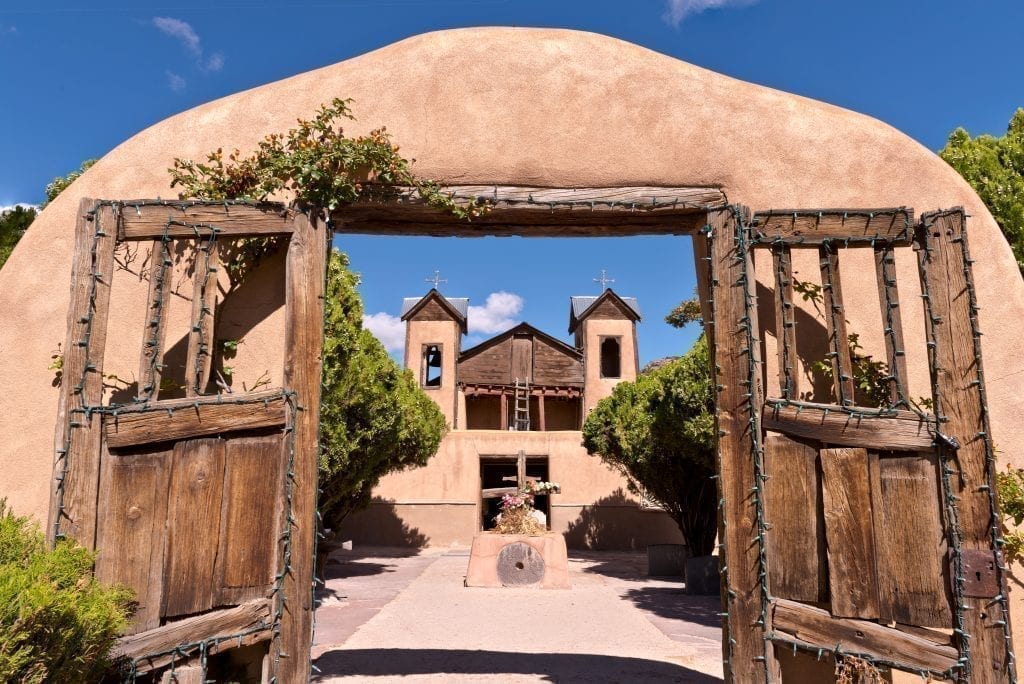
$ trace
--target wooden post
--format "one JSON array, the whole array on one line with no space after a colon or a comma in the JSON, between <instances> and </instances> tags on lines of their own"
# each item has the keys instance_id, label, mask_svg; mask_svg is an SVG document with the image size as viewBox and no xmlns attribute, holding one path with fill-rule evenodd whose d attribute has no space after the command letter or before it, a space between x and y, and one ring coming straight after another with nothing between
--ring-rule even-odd
<instances>
[{"instance_id":1,"label":"wooden post","mask_svg":"<svg viewBox=\"0 0 1024 684\"><path fill-rule=\"evenodd\" d=\"M874 253L879 295L879 302L886 346L888 367L892 379L890 383L890 400L894 406L901 400L901 391L905 398L907 391L908 375L905 352L896 272L894 258L894 251L892 247L876 247Z\"/></svg>"},{"instance_id":2,"label":"wooden post","mask_svg":"<svg viewBox=\"0 0 1024 684\"><path fill-rule=\"evenodd\" d=\"M169 314L169 307L173 267L171 263L170 244L160 240L153 240L150 257L149 292L143 342L138 379L137 398L141 401L154 401L158 399L162 375L161 366L163 362L166 325Z\"/></svg>"},{"instance_id":3,"label":"wooden post","mask_svg":"<svg viewBox=\"0 0 1024 684\"><path fill-rule=\"evenodd\" d=\"M795 320L795 308L793 302L793 284L792 255L789 245L779 245L773 249L773 269L775 277L775 323L779 370L778 375L780 383L781 397L787 399L799 399L799 376L796 365L797 360Z\"/></svg>"},{"instance_id":4,"label":"wooden post","mask_svg":"<svg viewBox=\"0 0 1024 684\"><path fill-rule=\"evenodd\" d=\"M520 450L517 455L517 473L516 478L517 486L520 490L526 484L526 456L525 451Z\"/></svg>"},{"instance_id":5,"label":"wooden post","mask_svg":"<svg viewBox=\"0 0 1024 684\"><path fill-rule=\"evenodd\" d=\"M723 648L726 681L740 683L764 681L766 669L770 683L779 679L773 650L764 640L766 626L762 619L762 592L756 491L761 490L756 478L753 450L754 429L759 429L756 419L762 404L761 365L756 307L746 304L757 293L751 253L740 249L737 237L737 218L732 207L707 214L712 238L710 254L713 277L711 284L714 318L710 321L714 368L717 386L716 411L722 506L719 517L721 549L723 611L729 614L723 620ZM748 385L752 362L755 383Z\"/></svg>"},{"instance_id":6,"label":"wooden post","mask_svg":"<svg viewBox=\"0 0 1024 684\"><path fill-rule=\"evenodd\" d=\"M71 290L57 426L55 440L58 457L55 462L53 498L51 502L47 535L52 542L57 535L68 536L91 550L95 546L97 497L99 485L101 418L100 414L87 414L83 408L101 406L103 391L102 374L117 222L117 216L111 205L100 206L94 215L95 200L84 198L79 203L72 268ZM58 485L63 475L63 486Z\"/></svg>"},{"instance_id":7,"label":"wooden post","mask_svg":"<svg viewBox=\"0 0 1024 684\"><path fill-rule=\"evenodd\" d=\"M500 406L499 410L500 416L500 425L499 429L503 430L507 430L509 426L508 415L508 410L507 393L503 390L500 395L500 401L499 399Z\"/></svg>"},{"instance_id":8,"label":"wooden post","mask_svg":"<svg viewBox=\"0 0 1024 684\"><path fill-rule=\"evenodd\" d=\"M545 408L545 400L543 390L538 396L538 407L539 429L541 431L546 431Z\"/></svg>"},{"instance_id":9,"label":"wooden post","mask_svg":"<svg viewBox=\"0 0 1024 684\"><path fill-rule=\"evenodd\" d=\"M969 262L965 260L965 217L962 209L922 215L923 248L918 254L923 280L928 288L925 306L926 325L930 316L934 332L934 357L936 390L935 411L940 418L939 432L957 440L960 446L946 463L955 472L948 478L958 505L963 549L992 549L994 531L999 521L994 519L990 495L994 495L994 465L987 460L993 445L984 406L983 370L973 324L977 319ZM1008 653L1009 614L994 599L966 597L964 601L964 629L968 635L972 669L969 681L978 684L1011 681ZM1000 584L1005 592L1005 576L996 563Z\"/></svg>"},{"instance_id":10,"label":"wooden post","mask_svg":"<svg viewBox=\"0 0 1024 684\"><path fill-rule=\"evenodd\" d=\"M293 428L294 449L290 564L282 584L285 601L278 646L285 656L275 663L277 681L289 684L309 681L312 634L314 564L313 551L315 542L320 392L322 364L325 275L330 233L323 221L300 212L295 215L293 232L288 248L286 271L285 326L286 330L284 376L285 389L294 393L298 407Z\"/></svg>"},{"instance_id":11,"label":"wooden post","mask_svg":"<svg viewBox=\"0 0 1024 684\"><path fill-rule=\"evenodd\" d=\"M845 307L843 301L838 256L834 249L826 245L819 250L823 303L829 340L834 391L838 403L843 406L851 406L855 404L852 362L845 316Z\"/></svg>"},{"instance_id":12,"label":"wooden post","mask_svg":"<svg viewBox=\"0 0 1024 684\"><path fill-rule=\"evenodd\" d=\"M190 329L186 359L186 397L193 397L204 393L210 377L214 352L214 325L219 257L218 245L214 243L210 244L208 250L202 248L203 240L195 241L200 250L196 258Z\"/></svg>"}]
</instances>

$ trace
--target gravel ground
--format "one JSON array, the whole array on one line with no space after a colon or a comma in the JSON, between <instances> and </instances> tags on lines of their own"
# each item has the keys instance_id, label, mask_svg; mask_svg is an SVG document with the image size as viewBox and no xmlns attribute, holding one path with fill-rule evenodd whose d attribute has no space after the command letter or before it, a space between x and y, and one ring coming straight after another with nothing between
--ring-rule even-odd
<instances>
[{"instance_id":1,"label":"gravel ground","mask_svg":"<svg viewBox=\"0 0 1024 684\"><path fill-rule=\"evenodd\" d=\"M686 596L681 580L647 577L645 555L614 553L570 553L570 590L492 589L463 587L468 558L467 549L427 550L412 554L390 548L335 552L326 568L327 581L317 613L314 665L320 670L314 682L577 682L582 683L719 682L722 675L718 598Z\"/></svg>"}]
</instances>

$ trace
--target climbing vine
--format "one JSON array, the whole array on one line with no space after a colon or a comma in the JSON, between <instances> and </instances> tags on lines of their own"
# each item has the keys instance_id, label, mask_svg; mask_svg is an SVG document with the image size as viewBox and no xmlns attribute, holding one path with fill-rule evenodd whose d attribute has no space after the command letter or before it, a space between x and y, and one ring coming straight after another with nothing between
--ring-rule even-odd
<instances>
[{"instance_id":1,"label":"climbing vine","mask_svg":"<svg viewBox=\"0 0 1024 684\"><path fill-rule=\"evenodd\" d=\"M222 147L208 154L205 162L176 158L171 169L171 187L181 187L180 197L212 200L229 199L267 200L284 192L291 194L297 203L332 211L345 204L359 200L387 196L394 186L413 187L426 203L464 219L473 219L489 210L487 202L456 200L433 181L418 178L411 170L412 161L403 157L383 126L366 135L350 137L345 134L342 122L355 120L350 108L351 99L334 98L329 104L323 104L311 120L300 119L297 126L285 133L273 133L263 139L252 154L244 157L238 149L225 156Z\"/></svg>"}]
</instances>

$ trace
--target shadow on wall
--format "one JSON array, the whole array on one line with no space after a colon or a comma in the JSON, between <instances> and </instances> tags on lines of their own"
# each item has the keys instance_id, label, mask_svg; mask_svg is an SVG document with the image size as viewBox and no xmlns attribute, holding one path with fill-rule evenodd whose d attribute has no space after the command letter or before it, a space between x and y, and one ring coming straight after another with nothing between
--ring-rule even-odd
<instances>
[{"instance_id":1,"label":"shadow on wall","mask_svg":"<svg viewBox=\"0 0 1024 684\"><path fill-rule=\"evenodd\" d=\"M578 518L569 523L564 534L568 548L580 550L623 551L644 551L649 544L668 543L682 543L682 537L674 521L662 511L643 509L620 488L608 495L583 508Z\"/></svg>"},{"instance_id":2,"label":"shadow on wall","mask_svg":"<svg viewBox=\"0 0 1024 684\"><path fill-rule=\"evenodd\" d=\"M352 540L354 546L393 547L408 549L420 549L426 546L430 539L417 528L411 527L396 513L393 501L374 496L367 508L349 515L335 532L335 539L342 541Z\"/></svg>"},{"instance_id":3,"label":"shadow on wall","mask_svg":"<svg viewBox=\"0 0 1024 684\"><path fill-rule=\"evenodd\" d=\"M440 674L480 676L491 675L541 675L543 681L587 682L593 684L630 681L682 682L696 684L720 682L720 678L710 676L673 663L632 657L566 653L518 653L486 650L408 649L352 649L327 651L314 662L321 674L313 676L313 681L322 681L335 676L372 677L386 677L390 680L404 676Z\"/></svg>"}]
</instances>

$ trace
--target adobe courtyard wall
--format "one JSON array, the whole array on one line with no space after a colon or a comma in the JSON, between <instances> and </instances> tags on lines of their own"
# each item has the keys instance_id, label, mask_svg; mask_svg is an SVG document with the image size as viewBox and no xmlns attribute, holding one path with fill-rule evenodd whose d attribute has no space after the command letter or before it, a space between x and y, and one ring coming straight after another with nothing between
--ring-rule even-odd
<instances>
[{"instance_id":1,"label":"adobe courtyard wall","mask_svg":"<svg viewBox=\"0 0 1024 684\"><path fill-rule=\"evenodd\" d=\"M375 501L368 510L351 516L336 533L343 539L350 539L357 544L382 544L398 546L468 546L481 526L481 484L479 464L482 457L506 456L513 458L522 449L528 458L544 457L548 459L548 479L561 484L561 493L551 495L551 531L565 533L569 548L604 550L644 550L648 544L684 542L677 526L667 514L658 509L642 507L635 496L627 492L624 477L584 450L581 431L527 432L480 430L458 430L447 433L429 467L404 471L384 477L374 492Z\"/></svg>"},{"instance_id":2,"label":"adobe courtyard wall","mask_svg":"<svg viewBox=\"0 0 1024 684\"><path fill-rule=\"evenodd\" d=\"M1024 317L1024 286L1009 248L984 204L962 178L931 151L887 124L828 104L733 79L610 37L565 30L518 28L472 28L416 36L365 55L204 104L157 123L113 149L40 214L0 273L0 376L6 383L0 399L0 493L16 511L45 520L50 489L57 393L50 364L52 351L65 336L73 230L79 198L175 197L166 171L176 156L199 159L215 148L251 150L264 134L286 130L333 96L350 97L358 120L346 129L356 135L385 124L419 174L442 182L577 187L643 185L719 187L731 200L758 209L784 208L913 206L917 213L961 204L968 211L984 355L994 439L1000 450L1000 465L1024 466L1024 360L1016 334ZM278 384L283 322L278 301L268 300L248 317L243 378L268 370ZM116 367L136 368L143 321L128 302L145 296L146 282L126 276L124 289L111 306L109 360ZM911 302L917 286L916 260L908 248L896 254L914 395L927 386L922 317ZM854 330L872 330L878 314L873 270L844 266L847 315ZM773 363L770 314L763 312L768 363ZM869 352L880 353L881 335L861 339ZM760 286L771 288L765 260L757 265ZM261 277L280 278L280 269L269 263ZM922 95L921 108L942 106ZM796 264L801 273L815 273L816 267ZM680 286L680 300L691 294Z\"/></svg>"}]
</instances>

